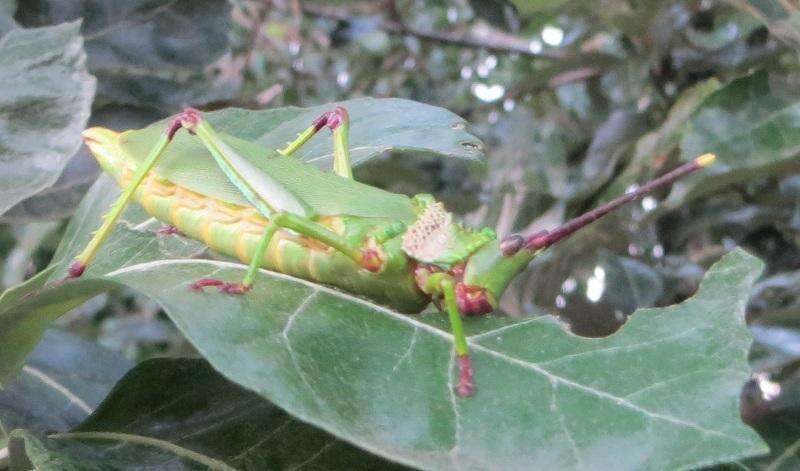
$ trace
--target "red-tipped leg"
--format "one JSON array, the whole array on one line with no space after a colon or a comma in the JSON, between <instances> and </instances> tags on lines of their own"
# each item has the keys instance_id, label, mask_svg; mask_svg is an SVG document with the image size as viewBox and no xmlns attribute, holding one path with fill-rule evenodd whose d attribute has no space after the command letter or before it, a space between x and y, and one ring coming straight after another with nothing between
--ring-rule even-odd
<instances>
[{"instance_id":1,"label":"red-tipped leg","mask_svg":"<svg viewBox=\"0 0 800 471\"><path fill-rule=\"evenodd\" d=\"M474 379L474 369L472 365L471 358L469 355L457 355L456 359L459 367L459 381L455 388L457 395L461 397L469 397L473 395L475 390Z\"/></svg>"},{"instance_id":2,"label":"red-tipped leg","mask_svg":"<svg viewBox=\"0 0 800 471\"><path fill-rule=\"evenodd\" d=\"M316 132L327 126L332 131L336 130L340 125L349 121L349 117L348 113L344 107L338 106L333 110L324 113L313 121L312 123L315 132Z\"/></svg>"},{"instance_id":3,"label":"red-tipped leg","mask_svg":"<svg viewBox=\"0 0 800 471\"><path fill-rule=\"evenodd\" d=\"M158 235L175 235L184 236L186 235L176 227L172 225L165 225L157 230L156 233Z\"/></svg>"},{"instance_id":4,"label":"red-tipped leg","mask_svg":"<svg viewBox=\"0 0 800 471\"><path fill-rule=\"evenodd\" d=\"M236 295L246 294L251 288L251 287L242 283L234 283L226 282L217 279L203 278L189 285L189 289L195 291L201 291L206 287L217 287L221 293Z\"/></svg>"},{"instance_id":5,"label":"red-tipped leg","mask_svg":"<svg viewBox=\"0 0 800 471\"><path fill-rule=\"evenodd\" d=\"M70 265L67 278L69 279L76 278L80 277L84 272L86 268L86 264L79 261L75 261Z\"/></svg>"},{"instance_id":6,"label":"red-tipped leg","mask_svg":"<svg viewBox=\"0 0 800 471\"><path fill-rule=\"evenodd\" d=\"M184 111L174 117L167 129L167 135L169 140L171 141L177 131L184 126L190 133L194 134L194 128L200 120L201 112L196 109L188 107L184 109Z\"/></svg>"}]
</instances>

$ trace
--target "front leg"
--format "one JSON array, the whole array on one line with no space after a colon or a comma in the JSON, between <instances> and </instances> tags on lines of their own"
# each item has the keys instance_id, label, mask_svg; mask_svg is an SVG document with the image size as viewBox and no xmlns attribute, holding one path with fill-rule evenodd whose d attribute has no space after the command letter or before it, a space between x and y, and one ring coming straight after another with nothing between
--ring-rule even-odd
<instances>
[{"instance_id":1,"label":"front leg","mask_svg":"<svg viewBox=\"0 0 800 471\"><path fill-rule=\"evenodd\" d=\"M448 314L454 341L454 346L459 375L458 383L454 387L455 393L461 397L468 397L473 395L475 390L474 371L466 337L464 331L456 295L455 282L448 273L438 272L428 277L426 288L429 292L443 297L445 308Z\"/></svg>"},{"instance_id":2,"label":"front leg","mask_svg":"<svg viewBox=\"0 0 800 471\"><path fill-rule=\"evenodd\" d=\"M165 131L159 138L144 161L137 169L130 183L103 217L103 222L83 251L79 254L69 268L68 278L75 278L80 277L96 255L99 249L112 231L121 214L130 202L137 189L141 184L147 174L155 165L160 158L178 130L189 122L193 121L196 111L188 109L173 119Z\"/></svg>"}]
</instances>

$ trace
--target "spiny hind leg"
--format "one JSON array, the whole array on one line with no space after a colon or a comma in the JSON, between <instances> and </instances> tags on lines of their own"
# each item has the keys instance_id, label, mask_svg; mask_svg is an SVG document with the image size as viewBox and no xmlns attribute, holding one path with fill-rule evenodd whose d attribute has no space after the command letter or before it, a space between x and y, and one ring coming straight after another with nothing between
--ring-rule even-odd
<instances>
[{"instance_id":1,"label":"spiny hind leg","mask_svg":"<svg viewBox=\"0 0 800 471\"><path fill-rule=\"evenodd\" d=\"M112 231L122 213L130 202L137 189L141 184L147 174L156 164L173 138L178 129L190 123L196 122L198 111L189 108L174 118L156 142L148 155L136 171L129 184L115 202L107 213L103 217L103 222L83 251L79 254L69 268L68 278L75 278L80 277L96 255L99 249Z\"/></svg>"},{"instance_id":2,"label":"spiny hind leg","mask_svg":"<svg viewBox=\"0 0 800 471\"><path fill-rule=\"evenodd\" d=\"M247 273L241 283L231 283L216 279L201 279L191 284L190 289L198 291L206 287L216 287L222 292L229 294L243 294L249 291L252 287L254 280L273 235L280 228L289 229L305 237L319 241L335 249L351 259L363 268L373 272L381 271L383 264L380 255L373 249L357 247L352 245L338 234L326 227L308 218L285 212L277 212L272 214L263 236L250 262Z\"/></svg>"},{"instance_id":3,"label":"spiny hind leg","mask_svg":"<svg viewBox=\"0 0 800 471\"><path fill-rule=\"evenodd\" d=\"M349 115L344 107L338 106L333 110L325 113L313 121L311 126L299 134L296 139L279 152L288 156L292 155L314 136L318 131L327 126L333 132L334 154L333 171L340 176L351 179L353 178L349 152Z\"/></svg>"}]
</instances>

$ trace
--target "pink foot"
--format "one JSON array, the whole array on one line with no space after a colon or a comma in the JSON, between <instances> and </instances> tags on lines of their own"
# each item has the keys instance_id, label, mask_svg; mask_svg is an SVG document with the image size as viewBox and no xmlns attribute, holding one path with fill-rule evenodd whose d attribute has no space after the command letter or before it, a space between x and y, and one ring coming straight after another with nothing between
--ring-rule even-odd
<instances>
[{"instance_id":1,"label":"pink foot","mask_svg":"<svg viewBox=\"0 0 800 471\"><path fill-rule=\"evenodd\" d=\"M157 230L156 233L159 235L174 235L185 236L185 234L181 232L178 228L172 225L165 225Z\"/></svg>"},{"instance_id":2,"label":"pink foot","mask_svg":"<svg viewBox=\"0 0 800 471\"><path fill-rule=\"evenodd\" d=\"M83 262L75 261L70 265L67 278L71 279L72 278L77 278L81 276L85 270L86 266Z\"/></svg>"},{"instance_id":3,"label":"pink foot","mask_svg":"<svg viewBox=\"0 0 800 471\"><path fill-rule=\"evenodd\" d=\"M473 395L475 390L474 379L474 370L472 365L471 358L467 355L461 356L460 354L457 358L459 369L459 382L455 389L458 396L463 397L469 397Z\"/></svg>"},{"instance_id":4,"label":"pink foot","mask_svg":"<svg viewBox=\"0 0 800 471\"><path fill-rule=\"evenodd\" d=\"M201 291L206 287L217 287L221 293L237 295L244 294L250 290L250 287L240 283L235 283L225 282L221 280L206 278L197 281L189 285L189 289L195 291Z\"/></svg>"}]
</instances>

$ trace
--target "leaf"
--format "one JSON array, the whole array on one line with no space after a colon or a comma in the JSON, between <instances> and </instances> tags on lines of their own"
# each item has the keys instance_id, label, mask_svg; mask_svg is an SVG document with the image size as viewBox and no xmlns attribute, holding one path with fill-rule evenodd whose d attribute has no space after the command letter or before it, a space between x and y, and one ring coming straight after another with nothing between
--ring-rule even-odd
<instances>
[{"instance_id":1,"label":"leaf","mask_svg":"<svg viewBox=\"0 0 800 471\"><path fill-rule=\"evenodd\" d=\"M80 23L71 23L47 28L25 30L13 29L0 40L0 82L5 85L0 101L0 204L0 215L17 203L52 185L57 179L69 159L80 146L80 132L87 122L95 87L95 79L86 72L82 38L78 34Z\"/></svg>"},{"instance_id":2,"label":"leaf","mask_svg":"<svg viewBox=\"0 0 800 471\"><path fill-rule=\"evenodd\" d=\"M556 9L564 4L566 0L510 0L517 8L521 14L528 15L532 15L539 14L543 12Z\"/></svg>"},{"instance_id":3,"label":"leaf","mask_svg":"<svg viewBox=\"0 0 800 471\"><path fill-rule=\"evenodd\" d=\"M485 331L486 326L499 324L490 318L470 323L479 392L473 399L460 400L450 392L454 375L451 339L437 316L406 317L339 292L277 274L263 272L247 298L187 293L187 281L209 276L238 280L244 272L240 265L206 261L165 260L128 267L108 274L107 278L135 288L157 300L190 341L223 375L271 400L294 415L351 442L392 459L423 468L578 468L589 462L599 469L692 467L766 452L766 446L738 419L738 393L749 372L745 357L752 338L742 323L747 293L763 264L743 251L734 251L710 270L697 295L679 306L638 311L621 331L604 339L586 339L567 334L558 324L539 318Z\"/></svg>"},{"instance_id":4,"label":"leaf","mask_svg":"<svg viewBox=\"0 0 800 471\"><path fill-rule=\"evenodd\" d=\"M229 97L232 91L229 85L214 86L205 75L204 69L227 51L230 26L230 6L223 0L69 0L63 1L46 0L22 6L18 15L23 26L46 25L84 18L82 33L86 39L89 68L99 79L98 97L117 103L137 106L150 105L169 111L191 104L198 104Z\"/></svg>"},{"instance_id":5,"label":"leaf","mask_svg":"<svg viewBox=\"0 0 800 471\"><path fill-rule=\"evenodd\" d=\"M0 222L15 223L59 219L70 217L98 176L99 168L95 160L83 145L77 154L69 162L55 183L50 187L12 207L0 218ZM157 118L160 114L151 109L126 106L116 106L112 105L93 110L89 125L110 127L122 129L143 126Z\"/></svg>"},{"instance_id":6,"label":"leaf","mask_svg":"<svg viewBox=\"0 0 800 471\"><path fill-rule=\"evenodd\" d=\"M294 469L298 467L312 467L318 469L403 469L398 466L362 451L351 445L297 420L262 398L224 379L204 361L195 359L156 359L142 362L119 382L97 411L72 432L58 438L39 441L49 449L32 457L31 461L41 456L53 457L62 452L85 465L111 464L126 468L137 463L148 463L154 467L196 468L198 459L210 462L215 460L237 469ZM149 446L136 445L135 440L150 440ZM32 441L29 435L23 435L26 441Z\"/></svg>"},{"instance_id":7,"label":"leaf","mask_svg":"<svg viewBox=\"0 0 800 471\"><path fill-rule=\"evenodd\" d=\"M58 224L54 222L49 222L45 223L34 223L12 227L12 232L16 240L14 247L8 253L4 261L3 266L2 278L0 280L0 286L11 286L23 282L34 264L32 259L35 252L45 239L51 235L58 228Z\"/></svg>"},{"instance_id":8,"label":"leaf","mask_svg":"<svg viewBox=\"0 0 800 471\"><path fill-rule=\"evenodd\" d=\"M63 331L49 330L27 361L18 380L0 391L0 421L6 430L25 428L36 432L55 431L66 431L80 424L98 405L112 387L132 365L115 353ZM0 436L0 448L6 446Z\"/></svg>"},{"instance_id":9,"label":"leaf","mask_svg":"<svg viewBox=\"0 0 800 471\"><path fill-rule=\"evenodd\" d=\"M14 19L14 14L17 8L17 4L16 0L0 0L0 36L6 33L7 31L17 27L17 25Z\"/></svg>"},{"instance_id":10,"label":"leaf","mask_svg":"<svg viewBox=\"0 0 800 471\"><path fill-rule=\"evenodd\" d=\"M468 131L465 120L446 109L404 99L383 99L362 98L305 108L291 107L257 110L230 108L203 114L217 131L276 150L283 148L322 114L333 109L338 105L346 108L350 117L349 147L352 166L357 166L389 152L402 153L405 158L414 158L416 154L448 157L480 162L485 158L483 145L480 140ZM314 164L324 171L331 171L333 163L333 146L332 133L323 130L293 155L305 162ZM168 125L170 119L164 119L144 129L126 134L126 139L140 151L146 152ZM202 144L195 140L187 144L182 153L204 152ZM168 161L170 154L168 150L163 159Z\"/></svg>"},{"instance_id":11,"label":"leaf","mask_svg":"<svg viewBox=\"0 0 800 471\"><path fill-rule=\"evenodd\" d=\"M186 259L172 244L185 243L181 237L159 238L149 231L131 229L136 220L125 220L80 281L40 290L26 300L21 293L37 289L43 280L29 281L32 287L15 289L0 298L0 364L6 379L12 363L23 357L43 318L52 319L63 306L48 305L48 299L69 299L91 288L95 293L114 283L133 287L160 303L180 330L220 373L229 379L256 392L293 415L372 452L406 464L426 468L487 467L577 467L590 461L598 468L677 468L724 461L767 451L757 435L738 420L738 392L748 376L746 353L752 337L742 323L747 294L762 264L742 251L734 251L710 270L697 295L679 306L637 311L620 331L606 338L591 339L574 336L546 317L514 323L508 319L491 317L467 320L477 370L478 394L470 400L457 399L451 392L454 371L451 339L443 315L405 316L338 291L262 270L253 291L243 298L190 292L186 287L193 279L211 276L239 281L246 268L240 264ZM83 247L115 192L106 180L95 187L74 218L49 277L62 277L71 258ZM682 391L676 399L673 387Z\"/></svg>"},{"instance_id":12,"label":"leaf","mask_svg":"<svg viewBox=\"0 0 800 471\"><path fill-rule=\"evenodd\" d=\"M765 70L735 80L707 97L688 123L688 127L681 141L682 160L688 161L708 151L717 154L717 163L703 172L675 184L663 206L668 209L683 205L688 201L734 183L751 181L756 178L772 175L783 175L800 170L800 120L800 104L794 91L773 83Z\"/></svg>"}]
</instances>

